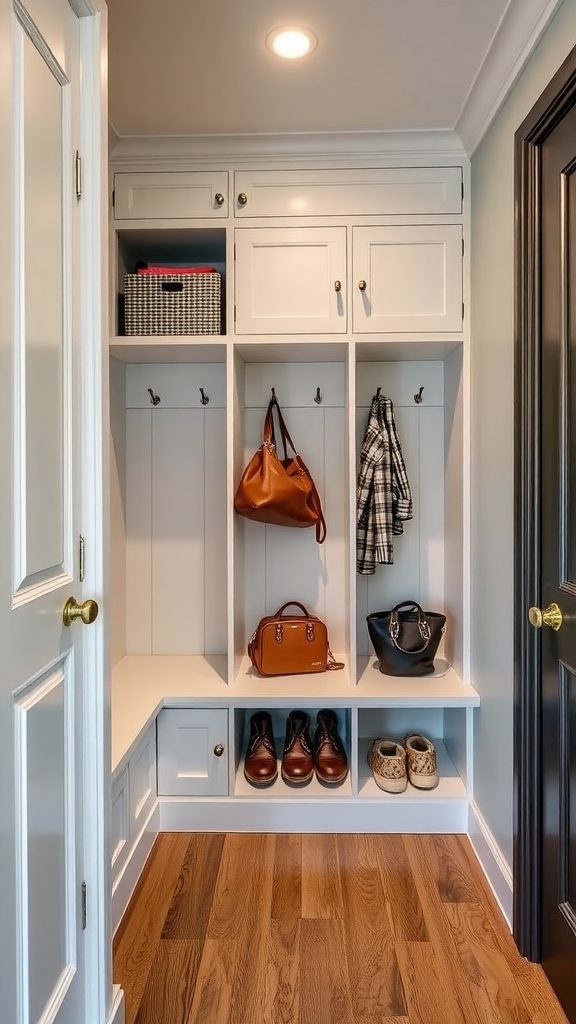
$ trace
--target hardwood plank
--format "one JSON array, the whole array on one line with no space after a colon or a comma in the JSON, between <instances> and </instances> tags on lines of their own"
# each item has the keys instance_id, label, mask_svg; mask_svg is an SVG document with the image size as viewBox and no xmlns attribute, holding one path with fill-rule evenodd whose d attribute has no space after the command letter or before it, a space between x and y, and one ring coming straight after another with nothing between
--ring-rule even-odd
<instances>
[{"instance_id":1,"label":"hardwood plank","mask_svg":"<svg viewBox=\"0 0 576 1024\"><path fill-rule=\"evenodd\" d=\"M343 915L342 898L336 836L332 834L304 834L302 838L302 917L310 919L327 919L334 918L341 919Z\"/></svg>"},{"instance_id":2,"label":"hardwood plank","mask_svg":"<svg viewBox=\"0 0 576 1024\"><path fill-rule=\"evenodd\" d=\"M196 984L187 1024L208 1024L208 1022L228 1022L230 1018L232 999L233 981L237 968L235 943L229 940L205 938L202 955L196 978ZM173 1024L172 1020L165 1015L157 1020L151 1019L140 1021L137 1024Z\"/></svg>"},{"instance_id":3,"label":"hardwood plank","mask_svg":"<svg viewBox=\"0 0 576 1024\"><path fill-rule=\"evenodd\" d=\"M272 904L271 911L272 917L289 925L301 917L302 899L302 835L287 834L275 836Z\"/></svg>"},{"instance_id":4,"label":"hardwood plank","mask_svg":"<svg viewBox=\"0 0 576 1024\"><path fill-rule=\"evenodd\" d=\"M198 834L190 840L168 912L162 933L162 939L193 939L204 940L217 879L224 839L224 835Z\"/></svg>"},{"instance_id":5,"label":"hardwood plank","mask_svg":"<svg viewBox=\"0 0 576 1024\"><path fill-rule=\"evenodd\" d=\"M402 1016L407 1013L400 974L396 958L388 907L384 896L377 855L377 846L370 835L338 835L337 840L344 913L344 932L345 952L351 996L355 1020L365 1024L391 1016Z\"/></svg>"},{"instance_id":6,"label":"hardwood plank","mask_svg":"<svg viewBox=\"0 0 576 1024\"><path fill-rule=\"evenodd\" d=\"M147 981L134 1024L146 1024L168 1020L173 1024L187 1024L194 994L202 944L197 940L171 940L161 939Z\"/></svg>"},{"instance_id":7,"label":"hardwood plank","mask_svg":"<svg viewBox=\"0 0 576 1024\"><path fill-rule=\"evenodd\" d=\"M471 988L480 1020L493 1022L493 1024L530 1024L531 1017L521 999L515 981L504 956L499 948L485 913L479 904L451 903L444 908L448 918L465 975Z\"/></svg>"},{"instance_id":8,"label":"hardwood plank","mask_svg":"<svg viewBox=\"0 0 576 1024\"><path fill-rule=\"evenodd\" d=\"M343 969L346 956L346 945L343 922L337 919L304 919L301 924L300 961L301 967L301 992L299 1024L355 1024L347 973Z\"/></svg>"},{"instance_id":9,"label":"hardwood plank","mask_svg":"<svg viewBox=\"0 0 576 1024\"><path fill-rule=\"evenodd\" d=\"M437 950L433 942L425 943L397 942L396 951L404 988L410 1024L473 1024L480 1024L480 1020L473 1007L471 1000L462 998L463 994L462 986L453 986L451 972L446 972L442 949ZM486 1020L481 1024L489 1024Z\"/></svg>"},{"instance_id":10,"label":"hardwood plank","mask_svg":"<svg viewBox=\"0 0 576 1024\"><path fill-rule=\"evenodd\" d=\"M436 883L441 900L446 903L458 902L469 903L477 902L481 898L479 867L476 861L476 871L472 872L469 869L470 863L464 852L464 844L470 845L467 837L446 835L426 835L424 843L427 858Z\"/></svg>"},{"instance_id":11,"label":"hardwood plank","mask_svg":"<svg viewBox=\"0 0 576 1024\"><path fill-rule=\"evenodd\" d=\"M375 853L381 876L384 894L388 904L392 935L396 940L424 942L430 941L424 918L418 890L414 881L413 872L401 834L374 837Z\"/></svg>"},{"instance_id":12,"label":"hardwood plank","mask_svg":"<svg viewBox=\"0 0 576 1024\"><path fill-rule=\"evenodd\" d=\"M190 841L189 834L165 833L156 840L114 943L114 982L121 985L125 992L126 1012L125 1024L133 1024L137 1013L151 967L157 952L166 916Z\"/></svg>"},{"instance_id":13,"label":"hardwood plank","mask_svg":"<svg viewBox=\"0 0 576 1024\"><path fill-rule=\"evenodd\" d=\"M300 955L301 941L300 936L301 922L289 915L287 920L282 917L271 920L265 976L263 1012L262 1016L263 1024L293 1024L300 1019L300 976L301 972Z\"/></svg>"}]
</instances>

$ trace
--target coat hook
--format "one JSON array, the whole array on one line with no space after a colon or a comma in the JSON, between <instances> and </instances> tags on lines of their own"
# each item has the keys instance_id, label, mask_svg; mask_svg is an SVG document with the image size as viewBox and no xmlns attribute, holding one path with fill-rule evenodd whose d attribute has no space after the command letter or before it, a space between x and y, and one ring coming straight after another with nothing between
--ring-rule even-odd
<instances>
[{"instance_id":1,"label":"coat hook","mask_svg":"<svg viewBox=\"0 0 576 1024\"><path fill-rule=\"evenodd\" d=\"M314 398L315 403L320 404L322 403L322 399L320 387L317 387L316 395Z\"/></svg>"},{"instance_id":2,"label":"coat hook","mask_svg":"<svg viewBox=\"0 0 576 1024\"><path fill-rule=\"evenodd\" d=\"M156 395L151 388L148 388L148 392L150 396L150 402L155 406L159 405L161 401L161 400L160 396Z\"/></svg>"},{"instance_id":3,"label":"coat hook","mask_svg":"<svg viewBox=\"0 0 576 1024\"><path fill-rule=\"evenodd\" d=\"M382 387L378 386L376 392L376 398L379 398L381 393L381 388Z\"/></svg>"},{"instance_id":4,"label":"coat hook","mask_svg":"<svg viewBox=\"0 0 576 1024\"><path fill-rule=\"evenodd\" d=\"M199 389L201 397L201 403L202 405L206 405L210 402L209 396L206 395L203 388L201 386Z\"/></svg>"},{"instance_id":5,"label":"coat hook","mask_svg":"<svg viewBox=\"0 0 576 1024\"><path fill-rule=\"evenodd\" d=\"M276 400L275 389L273 386L271 389L271 398L274 402Z\"/></svg>"},{"instance_id":6,"label":"coat hook","mask_svg":"<svg viewBox=\"0 0 576 1024\"><path fill-rule=\"evenodd\" d=\"M416 394L414 394L414 400L416 404L421 404L422 402L422 397L424 389L424 386L421 386Z\"/></svg>"}]
</instances>

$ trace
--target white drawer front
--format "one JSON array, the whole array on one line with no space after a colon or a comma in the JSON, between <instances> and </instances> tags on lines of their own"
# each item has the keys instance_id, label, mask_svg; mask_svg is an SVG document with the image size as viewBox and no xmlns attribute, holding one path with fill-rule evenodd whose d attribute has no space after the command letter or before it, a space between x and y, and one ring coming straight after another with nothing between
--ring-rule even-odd
<instances>
[{"instance_id":1,"label":"white drawer front","mask_svg":"<svg viewBox=\"0 0 576 1024\"><path fill-rule=\"evenodd\" d=\"M114 176L114 190L115 194L114 215L116 220L154 219L225 218L228 214L228 172L186 172L128 173L120 172Z\"/></svg>"},{"instance_id":2,"label":"white drawer front","mask_svg":"<svg viewBox=\"0 0 576 1024\"><path fill-rule=\"evenodd\" d=\"M394 215L417 215L460 214L462 210L462 172L460 167L434 167L430 168L396 168L321 170L243 171L234 173L234 214L237 218L266 217Z\"/></svg>"}]
</instances>

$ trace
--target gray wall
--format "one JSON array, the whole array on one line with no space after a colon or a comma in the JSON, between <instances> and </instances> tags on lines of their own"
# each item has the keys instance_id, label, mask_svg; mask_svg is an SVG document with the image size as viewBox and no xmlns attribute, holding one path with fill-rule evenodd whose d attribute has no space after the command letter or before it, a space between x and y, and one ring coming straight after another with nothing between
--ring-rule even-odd
<instances>
[{"instance_id":1,"label":"gray wall","mask_svg":"<svg viewBox=\"0 0 576 1024\"><path fill-rule=\"evenodd\" d=\"M512 867L513 819L513 537L514 321L514 133L576 42L576 0L565 0L493 125L472 158L471 296L472 300L471 410L472 414L471 453L472 510L471 537L472 643L472 680L481 695L481 706L476 713L474 749L475 803L508 866Z\"/></svg>"}]
</instances>

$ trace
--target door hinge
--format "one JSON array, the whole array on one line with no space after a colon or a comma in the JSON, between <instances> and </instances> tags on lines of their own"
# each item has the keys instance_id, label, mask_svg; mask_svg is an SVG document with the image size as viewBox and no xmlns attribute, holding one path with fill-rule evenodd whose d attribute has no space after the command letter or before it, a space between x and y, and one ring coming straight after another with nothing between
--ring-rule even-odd
<instances>
[{"instance_id":1,"label":"door hinge","mask_svg":"<svg viewBox=\"0 0 576 1024\"><path fill-rule=\"evenodd\" d=\"M75 157L75 193L78 200L82 197L82 159L78 150L76 150Z\"/></svg>"},{"instance_id":2,"label":"door hinge","mask_svg":"<svg viewBox=\"0 0 576 1024\"><path fill-rule=\"evenodd\" d=\"M84 930L86 930L87 922L87 886L84 880L81 887L81 906L82 928Z\"/></svg>"},{"instance_id":3,"label":"door hinge","mask_svg":"<svg viewBox=\"0 0 576 1024\"><path fill-rule=\"evenodd\" d=\"M84 581L85 569L85 541L84 537L80 534L79 541L79 581L82 582Z\"/></svg>"},{"instance_id":4,"label":"door hinge","mask_svg":"<svg viewBox=\"0 0 576 1024\"><path fill-rule=\"evenodd\" d=\"M462 201L464 200L465 190L464 182L462 180L461 185L461 195Z\"/></svg>"},{"instance_id":5,"label":"door hinge","mask_svg":"<svg viewBox=\"0 0 576 1024\"><path fill-rule=\"evenodd\" d=\"M462 320L464 320L465 316L465 305L463 301L462 306Z\"/></svg>"},{"instance_id":6,"label":"door hinge","mask_svg":"<svg viewBox=\"0 0 576 1024\"><path fill-rule=\"evenodd\" d=\"M462 257L464 257L465 251L465 241L463 237L462 242Z\"/></svg>"},{"instance_id":7,"label":"door hinge","mask_svg":"<svg viewBox=\"0 0 576 1024\"><path fill-rule=\"evenodd\" d=\"M112 208L115 209L115 190L112 190Z\"/></svg>"}]
</instances>

